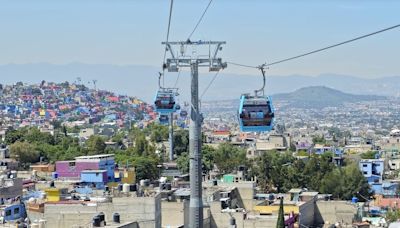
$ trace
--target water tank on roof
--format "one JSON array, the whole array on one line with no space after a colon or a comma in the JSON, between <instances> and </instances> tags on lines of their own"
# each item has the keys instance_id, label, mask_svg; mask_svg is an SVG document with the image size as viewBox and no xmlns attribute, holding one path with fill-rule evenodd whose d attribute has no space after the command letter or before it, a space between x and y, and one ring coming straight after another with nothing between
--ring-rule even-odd
<instances>
[{"instance_id":1,"label":"water tank on roof","mask_svg":"<svg viewBox=\"0 0 400 228\"><path fill-rule=\"evenodd\" d=\"M39 222L39 228L45 228L46 227L46 223L47 221L43 219L40 219Z\"/></svg>"},{"instance_id":2,"label":"water tank on roof","mask_svg":"<svg viewBox=\"0 0 400 228\"><path fill-rule=\"evenodd\" d=\"M101 223L100 217L97 215L93 217L92 224L93 227L100 227Z\"/></svg>"},{"instance_id":3,"label":"water tank on roof","mask_svg":"<svg viewBox=\"0 0 400 228\"><path fill-rule=\"evenodd\" d=\"M113 216L113 222L116 223L120 223L120 214L118 213L114 213Z\"/></svg>"},{"instance_id":4,"label":"water tank on roof","mask_svg":"<svg viewBox=\"0 0 400 228\"><path fill-rule=\"evenodd\" d=\"M122 185L124 186L123 187L122 192L125 193L129 193L130 189L130 185L126 183Z\"/></svg>"},{"instance_id":5,"label":"water tank on roof","mask_svg":"<svg viewBox=\"0 0 400 228\"><path fill-rule=\"evenodd\" d=\"M130 191L133 192L137 191L137 187L136 184L131 184L130 187Z\"/></svg>"},{"instance_id":6,"label":"water tank on roof","mask_svg":"<svg viewBox=\"0 0 400 228\"><path fill-rule=\"evenodd\" d=\"M167 190L171 190L172 188L172 187L171 183L166 183L165 186L166 191Z\"/></svg>"}]
</instances>

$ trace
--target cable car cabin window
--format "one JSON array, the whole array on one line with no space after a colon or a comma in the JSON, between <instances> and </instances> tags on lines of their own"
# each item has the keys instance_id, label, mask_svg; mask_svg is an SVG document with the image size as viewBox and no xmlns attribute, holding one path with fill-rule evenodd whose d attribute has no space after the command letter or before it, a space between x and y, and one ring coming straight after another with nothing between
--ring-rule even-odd
<instances>
[{"instance_id":1,"label":"cable car cabin window","mask_svg":"<svg viewBox=\"0 0 400 228\"><path fill-rule=\"evenodd\" d=\"M155 104L156 105L158 109L173 109L175 104L174 98L173 95L169 94L159 94L156 99Z\"/></svg>"},{"instance_id":2,"label":"cable car cabin window","mask_svg":"<svg viewBox=\"0 0 400 228\"><path fill-rule=\"evenodd\" d=\"M251 105L245 104L247 105L243 105L242 113L240 115L241 120L242 118L243 124L243 125L248 126L262 126L267 125L267 126L271 125L272 118L274 117L273 113L271 111L269 104L259 105Z\"/></svg>"},{"instance_id":3,"label":"cable car cabin window","mask_svg":"<svg viewBox=\"0 0 400 228\"><path fill-rule=\"evenodd\" d=\"M14 210L14 215L18 215L20 211L20 208L18 207L17 206Z\"/></svg>"},{"instance_id":4,"label":"cable car cabin window","mask_svg":"<svg viewBox=\"0 0 400 228\"><path fill-rule=\"evenodd\" d=\"M5 215L6 216L11 216L12 213L10 209L8 210L6 210Z\"/></svg>"}]
</instances>

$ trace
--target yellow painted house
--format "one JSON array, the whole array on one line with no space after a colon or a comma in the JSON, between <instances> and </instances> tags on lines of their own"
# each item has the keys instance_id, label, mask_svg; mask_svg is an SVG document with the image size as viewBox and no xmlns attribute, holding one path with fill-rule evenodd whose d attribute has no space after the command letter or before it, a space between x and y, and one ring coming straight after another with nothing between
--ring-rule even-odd
<instances>
[{"instance_id":1,"label":"yellow painted house","mask_svg":"<svg viewBox=\"0 0 400 228\"><path fill-rule=\"evenodd\" d=\"M47 202L59 202L61 197L60 198L61 194L61 193L60 189L54 188L47 188L49 189L45 189L46 196Z\"/></svg>"}]
</instances>

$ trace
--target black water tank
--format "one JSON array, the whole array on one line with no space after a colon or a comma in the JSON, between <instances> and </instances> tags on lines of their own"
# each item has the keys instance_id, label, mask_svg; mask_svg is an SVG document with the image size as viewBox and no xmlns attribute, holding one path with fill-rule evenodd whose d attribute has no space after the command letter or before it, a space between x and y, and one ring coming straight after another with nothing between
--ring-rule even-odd
<instances>
[{"instance_id":1,"label":"black water tank","mask_svg":"<svg viewBox=\"0 0 400 228\"><path fill-rule=\"evenodd\" d=\"M105 192L109 192L109 187L107 186L105 186Z\"/></svg>"},{"instance_id":2,"label":"black water tank","mask_svg":"<svg viewBox=\"0 0 400 228\"><path fill-rule=\"evenodd\" d=\"M50 184L50 188L55 188L55 184L54 181L51 181Z\"/></svg>"},{"instance_id":3,"label":"black water tank","mask_svg":"<svg viewBox=\"0 0 400 228\"><path fill-rule=\"evenodd\" d=\"M218 181L219 180L215 179L213 181L213 186L217 186L218 185Z\"/></svg>"},{"instance_id":4,"label":"black water tank","mask_svg":"<svg viewBox=\"0 0 400 228\"><path fill-rule=\"evenodd\" d=\"M18 223L17 226L17 228L25 228L28 226L24 223Z\"/></svg>"},{"instance_id":5,"label":"black water tank","mask_svg":"<svg viewBox=\"0 0 400 228\"><path fill-rule=\"evenodd\" d=\"M166 191L167 190L171 190L172 188L172 187L171 183L166 183L165 186Z\"/></svg>"},{"instance_id":6,"label":"black water tank","mask_svg":"<svg viewBox=\"0 0 400 228\"><path fill-rule=\"evenodd\" d=\"M92 223L93 227L100 227L101 221L99 216L94 216L93 219Z\"/></svg>"},{"instance_id":7,"label":"black water tank","mask_svg":"<svg viewBox=\"0 0 400 228\"><path fill-rule=\"evenodd\" d=\"M137 187L136 184L131 184L130 187L130 191L132 192L137 191Z\"/></svg>"},{"instance_id":8,"label":"black water tank","mask_svg":"<svg viewBox=\"0 0 400 228\"><path fill-rule=\"evenodd\" d=\"M160 186L160 190L165 190L166 189L166 185L163 183L161 183Z\"/></svg>"},{"instance_id":9,"label":"black water tank","mask_svg":"<svg viewBox=\"0 0 400 228\"><path fill-rule=\"evenodd\" d=\"M114 213L113 216L113 222L116 223L120 223L120 214L118 213Z\"/></svg>"},{"instance_id":10,"label":"black water tank","mask_svg":"<svg viewBox=\"0 0 400 228\"><path fill-rule=\"evenodd\" d=\"M118 191L122 192L123 188L123 186L124 185L120 184L118 186Z\"/></svg>"},{"instance_id":11,"label":"black water tank","mask_svg":"<svg viewBox=\"0 0 400 228\"><path fill-rule=\"evenodd\" d=\"M101 222L105 221L105 214L102 212L101 212L97 215L100 219L100 223Z\"/></svg>"},{"instance_id":12,"label":"black water tank","mask_svg":"<svg viewBox=\"0 0 400 228\"><path fill-rule=\"evenodd\" d=\"M229 220L231 226L232 226L236 225L236 221L235 218L231 217Z\"/></svg>"}]
</instances>

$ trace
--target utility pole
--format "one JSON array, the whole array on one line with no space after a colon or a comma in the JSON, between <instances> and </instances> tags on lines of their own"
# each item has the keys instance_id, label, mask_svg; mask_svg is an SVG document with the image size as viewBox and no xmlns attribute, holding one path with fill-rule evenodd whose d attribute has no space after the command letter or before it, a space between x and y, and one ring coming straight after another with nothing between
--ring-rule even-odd
<instances>
[{"instance_id":1,"label":"utility pole","mask_svg":"<svg viewBox=\"0 0 400 228\"><path fill-rule=\"evenodd\" d=\"M169 141L170 147L169 156L169 160L172 162L174 159L174 149L173 132L173 113L170 113L169 120Z\"/></svg>"},{"instance_id":2,"label":"utility pole","mask_svg":"<svg viewBox=\"0 0 400 228\"><path fill-rule=\"evenodd\" d=\"M197 41L193 42L187 39L187 41L169 42L161 42L166 45L166 50L170 52L171 58L168 58L165 66L169 72L178 72L180 67L190 67L191 71L191 108L189 130L189 145L190 167L190 188L191 190L189 206L189 228L196 228L203 227L203 212L202 189L202 170L201 135L201 125L203 119L199 109L198 82L198 71L199 67L208 67L210 71L218 71L225 68L227 64L222 62L222 58L217 58L218 51L222 50L222 45L227 42L221 41ZM198 54L198 48L204 47L207 48L208 55L202 55ZM179 57L173 49L174 46L180 48L181 52ZM189 55L182 50L188 50L189 47L192 51L191 55Z\"/></svg>"}]
</instances>

